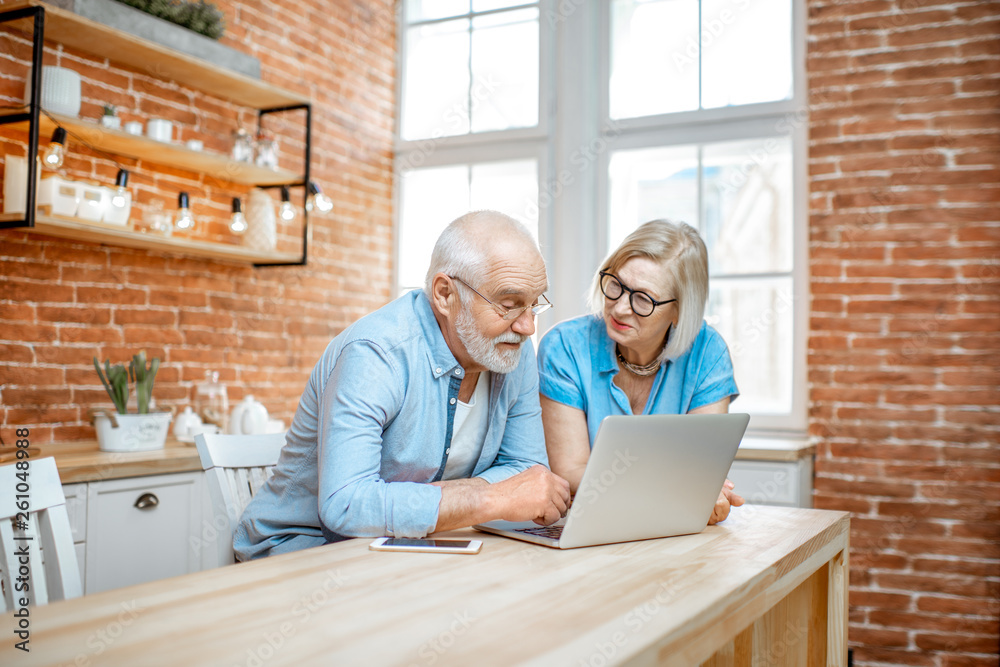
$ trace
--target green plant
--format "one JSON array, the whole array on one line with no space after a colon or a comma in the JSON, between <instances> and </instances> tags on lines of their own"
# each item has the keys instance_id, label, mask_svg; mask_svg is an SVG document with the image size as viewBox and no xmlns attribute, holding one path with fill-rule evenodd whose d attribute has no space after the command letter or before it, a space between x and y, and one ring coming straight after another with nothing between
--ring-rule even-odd
<instances>
[{"instance_id":1,"label":"green plant","mask_svg":"<svg viewBox=\"0 0 1000 667\"><path fill-rule=\"evenodd\" d=\"M160 358L153 358L147 366L146 354L144 350L134 355L127 368L122 364L111 365L109 360L105 361L103 371L96 357L93 358L93 364L109 396L120 414L127 414L127 405L129 393L129 381L134 382L137 400L137 410L139 414L148 414L155 376L160 365Z\"/></svg>"},{"instance_id":2,"label":"green plant","mask_svg":"<svg viewBox=\"0 0 1000 667\"><path fill-rule=\"evenodd\" d=\"M192 2L181 0L117 0L120 2L208 37L217 40L223 35L225 28L222 12L212 3L199 0Z\"/></svg>"},{"instance_id":3,"label":"green plant","mask_svg":"<svg viewBox=\"0 0 1000 667\"><path fill-rule=\"evenodd\" d=\"M103 107L103 116L115 117L117 114L116 107L110 104L105 104Z\"/></svg>"}]
</instances>

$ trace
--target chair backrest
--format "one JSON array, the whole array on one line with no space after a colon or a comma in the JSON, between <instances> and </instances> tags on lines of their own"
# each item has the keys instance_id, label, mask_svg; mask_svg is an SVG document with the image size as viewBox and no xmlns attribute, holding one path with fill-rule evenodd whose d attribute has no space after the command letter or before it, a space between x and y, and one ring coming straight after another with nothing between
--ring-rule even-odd
<instances>
[{"instance_id":1,"label":"chair backrest","mask_svg":"<svg viewBox=\"0 0 1000 667\"><path fill-rule=\"evenodd\" d=\"M20 600L25 597L29 605L37 605L59 600L79 597L83 594L81 577L61 483L54 457L35 460L24 460L0 467L0 581L3 589L0 610L5 611L22 607ZM23 577L26 572L28 585L25 591Z\"/></svg>"},{"instance_id":2,"label":"chair backrest","mask_svg":"<svg viewBox=\"0 0 1000 667\"><path fill-rule=\"evenodd\" d=\"M220 566L235 562L232 544L233 533L241 515L253 496L268 479L285 442L285 433L253 435L200 434L195 436L195 442L206 477L212 504L212 519L206 523L214 540L201 540L200 544L215 542L216 546L210 563L203 558L205 565Z\"/></svg>"}]
</instances>

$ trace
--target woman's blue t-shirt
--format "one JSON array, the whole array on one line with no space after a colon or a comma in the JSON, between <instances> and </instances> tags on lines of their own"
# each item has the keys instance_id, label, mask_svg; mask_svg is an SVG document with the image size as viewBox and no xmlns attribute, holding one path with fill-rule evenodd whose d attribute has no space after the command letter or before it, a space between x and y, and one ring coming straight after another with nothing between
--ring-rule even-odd
<instances>
[{"instance_id":1,"label":"woman's blue t-shirt","mask_svg":"<svg viewBox=\"0 0 1000 667\"><path fill-rule=\"evenodd\" d=\"M591 448L601 422L607 415L632 415L630 403L624 391L612 382L619 369L615 354L615 343L607 334L604 321L596 315L587 315L559 323L548 332L540 342L538 354L540 393L550 399L581 410L586 414ZM719 333L704 322L690 349L678 358L661 366L656 376L643 414L685 414L693 409L714 403L727 397L734 400L739 394L727 345Z\"/></svg>"}]
</instances>

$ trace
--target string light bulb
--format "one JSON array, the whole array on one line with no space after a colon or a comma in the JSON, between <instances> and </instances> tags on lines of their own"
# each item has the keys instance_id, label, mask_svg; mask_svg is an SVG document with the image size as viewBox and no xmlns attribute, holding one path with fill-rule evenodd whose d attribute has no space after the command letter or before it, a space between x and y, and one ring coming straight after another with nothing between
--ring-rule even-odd
<instances>
[{"instance_id":1,"label":"string light bulb","mask_svg":"<svg viewBox=\"0 0 1000 667\"><path fill-rule=\"evenodd\" d=\"M295 208L290 201L290 194L288 186L281 186L281 204L279 208L279 215L282 220L287 222L293 220L296 214Z\"/></svg>"},{"instance_id":2,"label":"string light bulb","mask_svg":"<svg viewBox=\"0 0 1000 667\"><path fill-rule=\"evenodd\" d=\"M326 213L333 209L333 202L328 196L322 193L318 185L314 182L310 181L308 184L308 190L309 194L306 205L306 209L311 211L314 207L320 213Z\"/></svg>"},{"instance_id":3,"label":"string light bulb","mask_svg":"<svg viewBox=\"0 0 1000 667\"><path fill-rule=\"evenodd\" d=\"M189 206L189 197L187 192L180 192L178 196L178 210L175 222L175 228L183 230L189 230L193 229L195 222L194 218L191 213Z\"/></svg>"},{"instance_id":4,"label":"string light bulb","mask_svg":"<svg viewBox=\"0 0 1000 667\"><path fill-rule=\"evenodd\" d=\"M53 169L58 169L62 167L65 153L66 131L63 127L57 127L53 133L49 144L43 156L43 163L46 168Z\"/></svg>"},{"instance_id":5,"label":"string light bulb","mask_svg":"<svg viewBox=\"0 0 1000 667\"><path fill-rule=\"evenodd\" d=\"M240 198L233 197L232 202L232 213L229 225L230 230L233 234L240 235L247 231L248 224L242 211L242 204Z\"/></svg>"},{"instance_id":6,"label":"string light bulb","mask_svg":"<svg viewBox=\"0 0 1000 667\"><path fill-rule=\"evenodd\" d=\"M127 204L129 200L129 194L127 188L129 173L126 169L119 169L116 178L116 188L111 200L112 205L119 208L124 208Z\"/></svg>"}]
</instances>

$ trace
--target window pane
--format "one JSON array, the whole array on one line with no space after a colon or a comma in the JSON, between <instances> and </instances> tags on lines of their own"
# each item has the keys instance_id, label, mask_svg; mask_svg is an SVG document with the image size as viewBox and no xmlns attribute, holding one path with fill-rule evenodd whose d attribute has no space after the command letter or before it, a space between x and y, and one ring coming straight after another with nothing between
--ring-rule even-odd
<instances>
[{"instance_id":1,"label":"window pane","mask_svg":"<svg viewBox=\"0 0 1000 667\"><path fill-rule=\"evenodd\" d=\"M406 9L406 17L409 22L437 19L468 14L470 7L469 0L407 0Z\"/></svg>"},{"instance_id":2,"label":"window pane","mask_svg":"<svg viewBox=\"0 0 1000 667\"><path fill-rule=\"evenodd\" d=\"M472 166L471 210L490 209L499 211L511 216L527 226L537 241L538 213L538 186L537 163L533 160L523 160L480 164Z\"/></svg>"},{"instance_id":3,"label":"window pane","mask_svg":"<svg viewBox=\"0 0 1000 667\"><path fill-rule=\"evenodd\" d=\"M537 8L479 17L473 20L472 47L473 84L471 94L473 132L535 126L538 122L539 90L539 29Z\"/></svg>"},{"instance_id":4,"label":"window pane","mask_svg":"<svg viewBox=\"0 0 1000 667\"><path fill-rule=\"evenodd\" d=\"M642 223L659 218L666 218L699 227L697 170L698 160L697 146L674 147L615 152L612 156L609 169L610 206L609 217L609 250L617 247L626 236Z\"/></svg>"},{"instance_id":5,"label":"window pane","mask_svg":"<svg viewBox=\"0 0 1000 667\"><path fill-rule=\"evenodd\" d=\"M463 19L413 28L407 32L407 50L403 90L402 133L404 139L433 138L467 133L469 129L468 101L470 80L469 67L469 20Z\"/></svg>"},{"instance_id":6,"label":"window pane","mask_svg":"<svg viewBox=\"0 0 1000 667\"><path fill-rule=\"evenodd\" d=\"M713 279L705 320L718 330L729 346L734 366L735 378L741 394L735 406L735 411L759 414L789 414L792 408L792 340L793 303L791 278L733 279Z\"/></svg>"},{"instance_id":7,"label":"window pane","mask_svg":"<svg viewBox=\"0 0 1000 667\"><path fill-rule=\"evenodd\" d=\"M791 143L789 137L773 137L766 139L705 145L703 155L704 213L699 229L709 249L712 274L724 274L792 271L792 176Z\"/></svg>"},{"instance_id":8,"label":"window pane","mask_svg":"<svg viewBox=\"0 0 1000 667\"><path fill-rule=\"evenodd\" d=\"M399 286L402 290L422 286L434 243L447 224L469 210L469 185L467 164L442 168L430 168L404 172L401 177L399 228Z\"/></svg>"},{"instance_id":9,"label":"window pane","mask_svg":"<svg viewBox=\"0 0 1000 667\"><path fill-rule=\"evenodd\" d=\"M790 98L792 93L791 37L791 3L787 0L758 0L736 3L731 0L702 0L702 107L708 108L764 102Z\"/></svg>"},{"instance_id":10,"label":"window pane","mask_svg":"<svg viewBox=\"0 0 1000 667\"><path fill-rule=\"evenodd\" d=\"M474 12L480 12L532 4L529 0L473 0L472 7Z\"/></svg>"},{"instance_id":11,"label":"window pane","mask_svg":"<svg viewBox=\"0 0 1000 667\"><path fill-rule=\"evenodd\" d=\"M610 114L612 118L627 118L697 109L699 102L698 32L698 0L664 0L656 2L642 2L638 0L613 0L611 13Z\"/></svg>"},{"instance_id":12,"label":"window pane","mask_svg":"<svg viewBox=\"0 0 1000 667\"><path fill-rule=\"evenodd\" d=\"M538 214L537 202L538 194L537 162L533 159L407 170L400 177L399 244L399 292L422 286L434 243L448 223L471 210L492 209L508 214L526 225L537 240Z\"/></svg>"}]
</instances>

